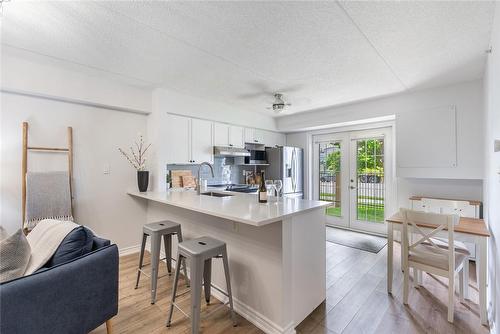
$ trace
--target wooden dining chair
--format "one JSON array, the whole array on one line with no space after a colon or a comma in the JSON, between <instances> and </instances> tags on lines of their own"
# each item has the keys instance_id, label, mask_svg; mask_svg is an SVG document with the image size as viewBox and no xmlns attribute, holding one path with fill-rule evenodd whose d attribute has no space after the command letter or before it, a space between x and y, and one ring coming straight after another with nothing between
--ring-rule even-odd
<instances>
[{"instance_id":1,"label":"wooden dining chair","mask_svg":"<svg viewBox=\"0 0 500 334\"><path fill-rule=\"evenodd\" d=\"M419 270L443 277L447 277L449 281L448 286L448 321L453 323L454 313L455 275L459 274L459 293L460 301L463 302L463 292L464 288L463 279L463 268L467 255L460 253L455 250L454 239L454 226L458 224L459 219L459 215L447 215L417 211L401 208L400 213L403 219L403 230L402 237L403 255L402 264L404 269L403 300L404 304L408 305L409 285L409 269L412 268L414 273ZM446 248L438 246L431 238L447 228L448 235ZM416 222L436 227L429 231L418 226ZM415 242L410 242L412 234L418 235L420 238ZM416 278L414 274L414 283Z\"/></svg>"},{"instance_id":2,"label":"wooden dining chair","mask_svg":"<svg viewBox=\"0 0 500 334\"><path fill-rule=\"evenodd\" d=\"M473 207L469 205L469 202L456 200L444 200L432 198L426 198L422 197L422 206L425 212L429 212L443 214L455 214L461 217L474 217ZM469 299L469 263L471 252L464 242L454 241L455 251L468 255L464 263L464 298ZM440 247L447 248L447 244L446 239L437 237L431 239L434 243ZM417 282L421 283L422 279L421 273L419 270L418 275Z\"/></svg>"}]
</instances>

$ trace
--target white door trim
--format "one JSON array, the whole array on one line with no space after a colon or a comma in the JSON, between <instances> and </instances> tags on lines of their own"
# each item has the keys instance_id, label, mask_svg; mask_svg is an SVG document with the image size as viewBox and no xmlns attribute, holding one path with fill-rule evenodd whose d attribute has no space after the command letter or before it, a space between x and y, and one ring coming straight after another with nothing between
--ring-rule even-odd
<instances>
[{"instance_id":1,"label":"white door trim","mask_svg":"<svg viewBox=\"0 0 500 334\"><path fill-rule=\"evenodd\" d=\"M340 131L333 129L328 133L324 130L308 134L307 138L309 142L310 153L308 156L312 162L310 165L311 171L309 180L310 184L308 188L311 199L319 200L319 142L332 140L346 142L341 146L342 154L348 158L341 159L341 166L343 183L342 202L342 215L341 219L334 217L327 218L327 225L337 226L355 230L363 230L369 233L386 235L387 231L385 220L390 214L396 210L397 204L397 187L395 175L395 131L393 122L389 122L382 124L373 124L372 128L366 129L366 126ZM370 225L375 223L358 224L352 227L351 220L352 213L350 209L350 179L350 169L352 162L352 153L347 155L344 150L352 151L350 147L351 142L356 139L369 138L377 137L378 136L384 136L384 164L385 198L384 223L379 225L384 227L372 229Z\"/></svg>"}]
</instances>

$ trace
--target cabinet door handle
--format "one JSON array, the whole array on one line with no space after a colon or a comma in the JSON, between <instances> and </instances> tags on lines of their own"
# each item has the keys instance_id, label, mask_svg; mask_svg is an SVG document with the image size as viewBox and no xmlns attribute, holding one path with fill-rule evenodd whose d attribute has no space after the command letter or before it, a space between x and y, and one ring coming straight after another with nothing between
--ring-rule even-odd
<instances>
[{"instance_id":1,"label":"cabinet door handle","mask_svg":"<svg viewBox=\"0 0 500 334\"><path fill-rule=\"evenodd\" d=\"M230 147L234 146L232 145L234 144L229 144Z\"/></svg>"}]
</instances>

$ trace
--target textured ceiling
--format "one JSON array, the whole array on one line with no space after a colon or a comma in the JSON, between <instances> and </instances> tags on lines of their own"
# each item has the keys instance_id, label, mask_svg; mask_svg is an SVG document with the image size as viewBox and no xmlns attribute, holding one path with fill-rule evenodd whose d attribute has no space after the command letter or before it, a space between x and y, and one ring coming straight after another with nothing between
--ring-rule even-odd
<instances>
[{"instance_id":1,"label":"textured ceiling","mask_svg":"<svg viewBox=\"0 0 500 334\"><path fill-rule=\"evenodd\" d=\"M391 94L406 90L476 79L482 76L492 23L494 3L490 2L129 2L123 1L83 2L26 2L12 1L3 6L2 38L3 52L13 52L34 57L47 56L56 61L94 73L98 71L115 79L146 87L164 87L201 97L233 104L236 108L273 114L265 108L272 100L272 92L282 92L293 105L286 113L298 112Z\"/></svg>"}]
</instances>

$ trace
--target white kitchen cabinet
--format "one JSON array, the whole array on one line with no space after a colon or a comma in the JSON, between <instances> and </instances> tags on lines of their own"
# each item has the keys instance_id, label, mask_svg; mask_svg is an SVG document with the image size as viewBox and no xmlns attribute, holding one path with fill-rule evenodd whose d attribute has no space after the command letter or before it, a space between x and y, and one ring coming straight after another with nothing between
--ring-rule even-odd
<instances>
[{"instance_id":1,"label":"white kitchen cabinet","mask_svg":"<svg viewBox=\"0 0 500 334\"><path fill-rule=\"evenodd\" d=\"M264 144L264 139L265 135L264 134L264 130L257 129L253 128L245 128L244 131L244 135L245 141L246 143L259 144Z\"/></svg>"},{"instance_id":2,"label":"white kitchen cabinet","mask_svg":"<svg viewBox=\"0 0 500 334\"><path fill-rule=\"evenodd\" d=\"M269 131L263 131L264 133L264 143L267 147L284 146L285 144L285 135L277 132Z\"/></svg>"},{"instance_id":3,"label":"white kitchen cabinet","mask_svg":"<svg viewBox=\"0 0 500 334\"><path fill-rule=\"evenodd\" d=\"M219 146L228 146L240 148L244 148L244 131L243 127L235 126L223 123L214 122L214 145Z\"/></svg>"},{"instance_id":4,"label":"white kitchen cabinet","mask_svg":"<svg viewBox=\"0 0 500 334\"><path fill-rule=\"evenodd\" d=\"M213 153L212 130L212 122L204 120L196 119L191 119L191 163L198 164L205 161L213 163Z\"/></svg>"},{"instance_id":5,"label":"white kitchen cabinet","mask_svg":"<svg viewBox=\"0 0 500 334\"><path fill-rule=\"evenodd\" d=\"M255 143L254 140L254 129L252 128L245 128L244 131L244 139L245 143Z\"/></svg>"},{"instance_id":6,"label":"white kitchen cabinet","mask_svg":"<svg viewBox=\"0 0 500 334\"><path fill-rule=\"evenodd\" d=\"M265 131L260 129L254 129L254 142L260 144L265 144Z\"/></svg>"},{"instance_id":7,"label":"white kitchen cabinet","mask_svg":"<svg viewBox=\"0 0 500 334\"><path fill-rule=\"evenodd\" d=\"M214 145L217 146L229 146L230 142L230 125L223 123L214 122Z\"/></svg>"},{"instance_id":8,"label":"white kitchen cabinet","mask_svg":"<svg viewBox=\"0 0 500 334\"><path fill-rule=\"evenodd\" d=\"M167 122L166 145L168 149L167 163L176 164L185 164L190 163L191 158L190 135L190 128L191 122L190 118L174 115L167 115Z\"/></svg>"},{"instance_id":9,"label":"white kitchen cabinet","mask_svg":"<svg viewBox=\"0 0 500 334\"><path fill-rule=\"evenodd\" d=\"M235 126L229 126L229 145L235 147L240 148L244 148L244 129L243 127Z\"/></svg>"},{"instance_id":10,"label":"white kitchen cabinet","mask_svg":"<svg viewBox=\"0 0 500 334\"><path fill-rule=\"evenodd\" d=\"M212 122L208 121L175 115L167 115L167 139L168 155L167 163L174 164L188 164L193 163L197 164L204 161L213 162L213 147Z\"/></svg>"}]
</instances>

